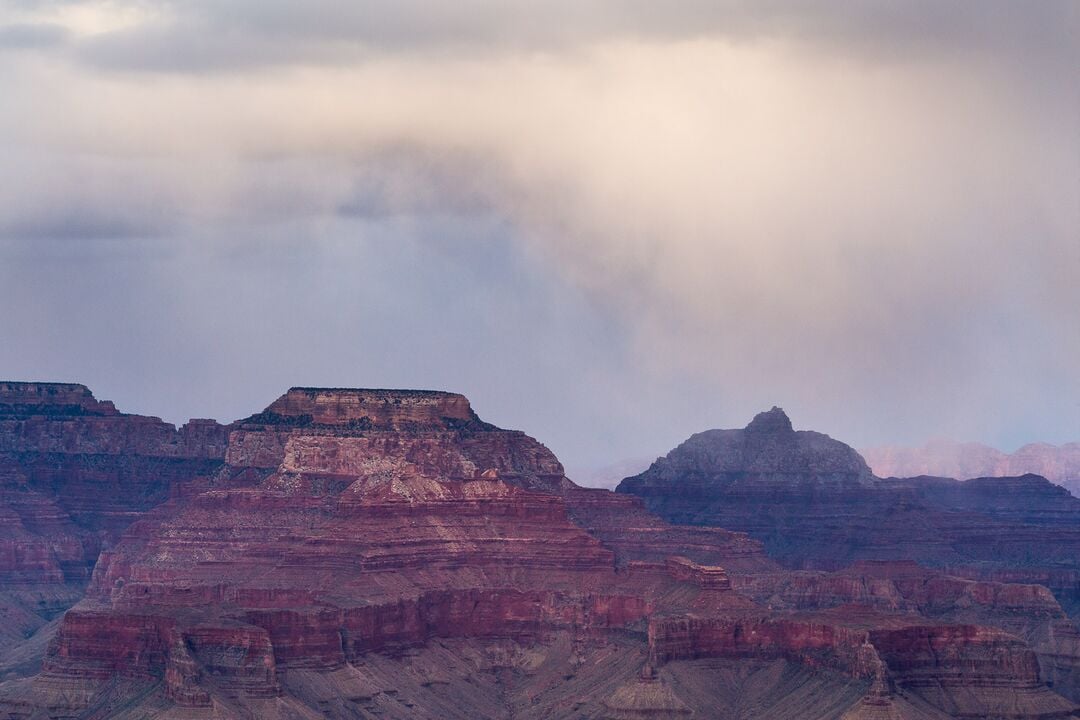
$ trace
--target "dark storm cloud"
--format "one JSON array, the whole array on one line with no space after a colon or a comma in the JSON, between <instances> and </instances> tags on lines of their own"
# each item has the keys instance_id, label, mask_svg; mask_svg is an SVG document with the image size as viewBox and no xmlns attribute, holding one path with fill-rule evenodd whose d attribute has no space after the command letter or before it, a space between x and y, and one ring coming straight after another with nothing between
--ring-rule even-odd
<instances>
[{"instance_id":1,"label":"dark storm cloud","mask_svg":"<svg viewBox=\"0 0 1080 720\"><path fill-rule=\"evenodd\" d=\"M1080 10L1071 0L1048 0L1035 4L1003 0L985 0L976 7L964 2L869 0L862 2L809 3L774 0L687 1L675 4L638 0L555 0L548 2L480 0L458 3L433 3L420 0L317 0L305 3L253 0L168 2L145 0L137 6L153 11L147 22L136 27L98 35L83 42L83 56L105 67L159 71L199 72L214 69L239 69L278 64L324 64L369 58L382 53L450 52L470 54L498 52L563 52L583 44L624 40L665 41L717 38L739 42L779 39L822 45L841 52L888 60L905 60L932 55L970 53L1024 55L1033 66L1074 46Z\"/></svg>"}]
</instances>

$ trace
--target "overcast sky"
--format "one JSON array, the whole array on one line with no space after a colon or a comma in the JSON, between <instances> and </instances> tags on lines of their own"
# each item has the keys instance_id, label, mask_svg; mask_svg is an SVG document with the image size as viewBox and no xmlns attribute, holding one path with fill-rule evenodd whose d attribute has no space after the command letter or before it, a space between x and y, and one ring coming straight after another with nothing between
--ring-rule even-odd
<instances>
[{"instance_id":1,"label":"overcast sky","mask_svg":"<svg viewBox=\"0 0 1080 720\"><path fill-rule=\"evenodd\" d=\"M1080 440L1080 2L806 2L598 0L420 2L416 0L0 0L0 378L81 381L123 409L181 421L194 415L230 420L258 411L291 385L434 388L465 392L483 419L539 437L573 468L662 454L694 431L744 425L756 411L781 404L796 423L862 446L950 437L1013 448L1025 442Z\"/></svg>"}]
</instances>

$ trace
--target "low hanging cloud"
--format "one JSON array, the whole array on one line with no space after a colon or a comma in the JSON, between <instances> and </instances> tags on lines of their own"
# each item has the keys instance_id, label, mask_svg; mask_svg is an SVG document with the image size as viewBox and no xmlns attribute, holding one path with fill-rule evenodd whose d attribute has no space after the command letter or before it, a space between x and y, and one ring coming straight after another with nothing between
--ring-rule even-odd
<instances>
[{"instance_id":1,"label":"low hanging cloud","mask_svg":"<svg viewBox=\"0 0 1080 720\"><path fill-rule=\"evenodd\" d=\"M488 401L573 460L642 455L703 426L741 423L759 407L785 403L800 426L816 426L862 444L946 434L1003 443L1080 438L1080 322L1080 139L1076 81L1079 14L1075 3L866 3L692 2L673 9L645 2L467 3L65 2L6 1L15 28L37 23L63 28L52 40L1 57L0 150L13 160L0 169L0 247L12 257L83 252L122 241L153 249L134 261L168 274L205 257L259 263L266 282L292 287L300 254L340 253L353 238L379 238L366 252L399 242L422 275L436 266L487 268L471 281L475 312L507 302L513 288L490 279L522 264L546 279L486 337L498 353L521 359L520 374L500 375ZM396 333L342 299L299 292L317 323L350 311L385 339ZM475 381L464 359L472 330L464 313L448 342L462 344L460 367L416 374L413 385ZM559 360L540 358L526 319L548 322ZM447 301L429 282L410 289L418 317ZM301 362L307 354L246 331L234 351L262 343ZM614 425L591 436L557 411L560 404L594 429L603 417ZM209 320L182 331L228 345ZM259 327L259 307L241 303L237 322ZM177 290L212 316L216 300ZM234 383L208 367L192 382ZM575 300L556 315L544 310L560 293ZM572 358L594 365L583 388ZM520 383L539 376L546 386L521 392ZM346 270L334 268L333 283L349 283ZM19 368L14 349L0 360Z\"/></svg>"}]
</instances>

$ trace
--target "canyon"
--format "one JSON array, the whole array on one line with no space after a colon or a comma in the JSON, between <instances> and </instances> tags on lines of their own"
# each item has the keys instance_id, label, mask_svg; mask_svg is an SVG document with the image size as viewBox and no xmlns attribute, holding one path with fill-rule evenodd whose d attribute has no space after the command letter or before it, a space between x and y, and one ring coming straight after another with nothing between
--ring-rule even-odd
<instances>
[{"instance_id":1,"label":"canyon","mask_svg":"<svg viewBox=\"0 0 1080 720\"><path fill-rule=\"evenodd\" d=\"M0 647L0 717L24 720L52 718L765 718L870 720L880 718L1080 718L1080 634L1075 623L1075 511L1041 478L880 480L854 450L817 433L796 433L780 410L761 415L744 431L718 431L677 450L616 492L575 485L551 451L528 435L482 422L463 395L439 391L292 388L257 414L228 425L196 420L178 429L156 419L124 414L78 385L0 382L0 517L4 518L1 612L9 619Z\"/></svg>"}]
</instances>

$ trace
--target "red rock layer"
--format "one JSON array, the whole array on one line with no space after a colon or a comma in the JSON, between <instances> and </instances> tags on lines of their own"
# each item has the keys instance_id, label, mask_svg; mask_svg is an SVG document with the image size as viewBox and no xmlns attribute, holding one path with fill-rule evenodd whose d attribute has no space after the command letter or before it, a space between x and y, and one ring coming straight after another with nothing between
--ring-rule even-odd
<instances>
[{"instance_id":1,"label":"red rock layer","mask_svg":"<svg viewBox=\"0 0 1080 720\"><path fill-rule=\"evenodd\" d=\"M680 555L702 563L722 566L733 574L777 571L780 567L766 556L761 543L742 532L734 532L721 528L672 525L646 510L641 499L604 490L572 487L562 491L570 517L614 551L620 564L634 561L665 562L669 556Z\"/></svg>"},{"instance_id":2,"label":"red rock layer","mask_svg":"<svg viewBox=\"0 0 1080 720\"><path fill-rule=\"evenodd\" d=\"M405 461L428 475L449 478L470 478L485 470L496 470L504 480L526 488L553 489L566 484L562 466L546 447L519 431L504 431L479 420L463 395L425 391L321 390L293 388L264 411L243 421L230 434L226 460L231 469L276 470L287 473L303 472L323 476L364 471L366 462L375 467Z\"/></svg>"},{"instance_id":3,"label":"red rock layer","mask_svg":"<svg viewBox=\"0 0 1080 720\"><path fill-rule=\"evenodd\" d=\"M950 717L981 718L1012 717L1073 718L1077 706L1047 689L1041 679L1037 656L1021 639L996 628L966 625L937 625L916 619L914 624L864 617L862 622L840 616L779 618L738 615L722 617L652 617L649 627L650 656L659 662L712 657L781 658L813 667L832 668L872 681L868 701L887 706L911 694Z\"/></svg>"},{"instance_id":4,"label":"red rock layer","mask_svg":"<svg viewBox=\"0 0 1080 720\"><path fill-rule=\"evenodd\" d=\"M316 482L331 490L359 470L376 473L406 462L430 477L469 478L489 469L511 485L562 495L571 518L614 551L620 564L635 560L663 561L668 555L684 555L701 562L723 565L733 572L774 569L760 543L742 534L719 529L696 529L671 526L645 510L640 501L605 491L581 489L565 477L562 465L545 446L521 432L502 430L479 420L463 396L450 393L408 391L322 390L293 388L263 412L239 423L231 434L226 458L231 474L241 482L257 482L276 469L289 483Z\"/></svg>"},{"instance_id":5,"label":"red rock layer","mask_svg":"<svg viewBox=\"0 0 1080 720\"><path fill-rule=\"evenodd\" d=\"M179 430L155 418L122 414L109 402L96 400L85 386L71 384L0 382L0 619L0 677L8 667L32 668L45 641L34 634L51 632L53 618L79 599L101 548L112 544L132 521L199 476L215 473L222 464L227 431L213 421L193 421ZM24 645L35 650L18 651Z\"/></svg>"},{"instance_id":6,"label":"red rock layer","mask_svg":"<svg viewBox=\"0 0 1080 720\"><path fill-rule=\"evenodd\" d=\"M84 535L72 521L69 515L50 498L31 488L25 475L15 463L0 459L0 580L6 584L37 583L63 583L67 574L78 576L80 571L85 572L86 557L93 548L86 547Z\"/></svg>"},{"instance_id":7,"label":"red rock layer","mask_svg":"<svg viewBox=\"0 0 1080 720\"><path fill-rule=\"evenodd\" d=\"M848 620L869 614L869 623L881 622L878 612L959 624L973 624L996 627L1023 639L1034 651L1039 659L1041 678L1061 693L1075 700L1080 700L1080 647L1077 629L1049 590L1041 585L974 581L946 575L908 562L864 562L835 573L811 572L779 573L752 577L736 576L736 585L741 592L772 608L806 612L834 609Z\"/></svg>"},{"instance_id":8,"label":"red rock layer","mask_svg":"<svg viewBox=\"0 0 1080 720\"><path fill-rule=\"evenodd\" d=\"M0 694L0 707L20 718L46 706L54 716L74 716L94 708L190 716L357 717L343 699L397 691L403 680L391 676L373 690L366 669L392 658L402 670L416 657L444 648L513 646L516 659L501 663L550 678L517 715L570 717L581 710L564 696L544 702L552 687L573 686L577 672L590 678L594 715L607 711L704 708L723 691L696 679L654 693L634 685L622 693L585 667L658 665L664 677L678 678L681 667L716 660L792 669L799 678L820 674L839 695L810 717L835 717L873 687L884 698L922 692L930 706L984 718L989 708L963 696L971 688L1021 697L1017 718L1062 717L1075 706L1038 684L1038 660L1023 641L1000 630L878 611L844 614L825 608L805 612L751 600L760 573L779 573L747 535L715 529L673 528L646 513L636 499L580 490L567 480L552 453L523 434L497 430L477 419L462 397L448 394L296 389L231 432L226 464L203 488L156 507L129 527L122 542L102 553L85 600L65 615L39 678ZM985 590L975 582L970 589L940 592L1006 607L1053 609L1044 595ZM440 674L448 686L475 685L454 703L416 690L442 710L473 703L479 690L473 669ZM557 665L540 672L535 654L555 645L568 648ZM125 683L144 688L149 705L108 694ZM409 700L405 717L447 717ZM828 472L842 475L855 465L821 461ZM520 675L498 675L505 695ZM510 716L497 703L480 717ZM835 597L857 586L837 581ZM724 558L739 568L721 567L709 558ZM771 594L787 591L774 579ZM781 677L762 686L785 687Z\"/></svg>"},{"instance_id":9,"label":"red rock layer","mask_svg":"<svg viewBox=\"0 0 1080 720\"><path fill-rule=\"evenodd\" d=\"M216 472L224 455L227 431L215 422L195 420L178 430L156 418L122 414L109 402L99 401L82 385L0 382L0 490L4 495L0 509L19 516L24 527L41 527L41 537L58 537L80 531L85 548L79 567L69 566L63 571L74 580L85 579L102 542L111 543L130 522L153 506L168 499L173 489L197 476Z\"/></svg>"},{"instance_id":10,"label":"red rock layer","mask_svg":"<svg viewBox=\"0 0 1080 720\"><path fill-rule=\"evenodd\" d=\"M266 409L265 415L270 416L310 418L312 424L353 427L364 426L386 430L404 430L426 428L443 428L456 425L478 425L479 421L466 398L459 394L435 391L303 388L293 388Z\"/></svg>"},{"instance_id":11,"label":"red rock layer","mask_svg":"<svg viewBox=\"0 0 1080 720\"><path fill-rule=\"evenodd\" d=\"M521 485L541 485L561 476L561 466L542 446L521 434L494 430L475 419L462 397L440 394L407 394L399 404L387 393L349 392L338 402L326 394L295 390L233 432L220 487L158 510L131 528L125 543L101 556L87 602L68 613L45 668L53 676L124 672L167 673L174 701L200 704L198 677L211 671L191 647L198 644L204 657L227 656L225 646L206 651L215 627L226 639L239 630L265 639L274 667L332 669L365 653L424 643L432 637L528 636L563 627L622 627L643 617L645 600L619 591L613 553L567 518L564 501L558 496L526 490L499 477L503 470ZM262 478L255 487L229 487L238 477ZM248 664L238 668L240 678L249 678ZM231 678L218 659L210 665Z\"/></svg>"}]
</instances>

